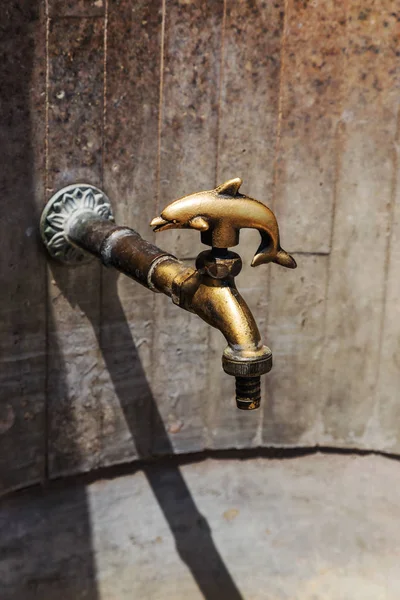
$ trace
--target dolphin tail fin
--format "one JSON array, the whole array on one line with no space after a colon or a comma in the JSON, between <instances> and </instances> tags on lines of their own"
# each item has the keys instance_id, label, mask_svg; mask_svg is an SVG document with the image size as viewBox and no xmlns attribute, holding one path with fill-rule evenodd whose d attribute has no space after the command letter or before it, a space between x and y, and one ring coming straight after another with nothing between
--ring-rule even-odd
<instances>
[{"instance_id":1,"label":"dolphin tail fin","mask_svg":"<svg viewBox=\"0 0 400 600\"><path fill-rule=\"evenodd\" d=\"M297 267L297 264L295 260L292 256L282 249L280 249L277 253L276 258L272 261L274 262L285 267L293 269Z\"/></svg>"},{"instance_id":2,"label":"dolphin tail fin","mask_svg":"<svg viewBox=\"0 0 400 600\"><path fill-rule=\"evenodd\" d=\"M297 266L295 259L278 245L278 249L276 253L274 250L271 236L262 234L262 241L252 261L251 266L253 267L271 262L273 262L291 269L296 268Z\"/></svg>"}]
</instances>

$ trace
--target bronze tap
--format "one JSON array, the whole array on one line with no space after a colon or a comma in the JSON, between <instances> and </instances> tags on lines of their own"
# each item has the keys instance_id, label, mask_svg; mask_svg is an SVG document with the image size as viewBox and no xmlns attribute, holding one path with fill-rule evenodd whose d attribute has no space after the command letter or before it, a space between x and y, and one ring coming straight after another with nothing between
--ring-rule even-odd
<instances>
[{"instance_id":1,"label":"bronze tap","mask_svg":"<svg viewBox=\"0 0 400 600\"><path fill-rule=\"evenodd\" d=\"M260 388L260 376L272 369L272 354L269 348L262 344L260 334L252 314L236 287L234 278L239 274L242 264L240 256L228 249L239 243L240 228L254 228L260 231L261 243L252 261L252 266L273 262L291 268L296 268L296 261L280 247L278 224L272 211L260 202L239 193L241 179L235 178L214 189L189 195L172 202L150 223L156 232L174 228L186 228L200 231L202 242L212 248L200 253L196 260L196 269L187 267L174 256L143 240L137 232L129 228L116 226L113 222L110 202L103 192L94 186L79 184L67 187L55 194L44 209L41 221L41 231L44 242L51 255L62 262L75 264L84 262L94 254L108 267L112 266L155 292L161 292L171 297L175 304L196 314L206 322L221 331L228 343L222 357L223 371L236 377L236 399L238 408L251 410L259 407L261 395Z\"/></svg>"}]
</instances>

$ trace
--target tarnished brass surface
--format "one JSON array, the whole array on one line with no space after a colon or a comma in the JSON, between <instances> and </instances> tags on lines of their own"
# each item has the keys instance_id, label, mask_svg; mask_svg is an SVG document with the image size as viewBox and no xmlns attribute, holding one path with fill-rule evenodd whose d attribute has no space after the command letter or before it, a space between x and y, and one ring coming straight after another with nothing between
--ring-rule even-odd
<instances>
[{"instance_id":1,"label":"tarnished brass surface","mask_svg":"<svg viewBox=\"0 0 400 600\"><path fill-rule=\"evenodd\" d=\"M228 275L222 279L216 279L199 270L188 269L180 270L176 263L166 261L155 266L152 276L152 284L158 289L171 296L175 292L179 306L198 315L209 324L221 330L238 359L245 359L258 356L262 346L259 332L251 312L236 288L233 277Z\"/></svg>"},{"instance_id":2,"label":"tarnished brass surface","mask_svg":"<svg viewBox=\"0 0 400 600\"><path fill-rule=\"evenodd\" d=\"M261 236L261 243L252 261L252 266L257 266L264 263L274 262L289 268L296 268L295 259L282 249L280 245L278 224L272 211L262 203L238 192L242 182L239 177L228 181L212 190L199 192L185 196L169 204L162 212L160 216L153 219L150 224L156 232L178 228L187 228L196 230L201 233L201 239L204 244L217 248L228 248L239 244L239 233L241 228L253 228L258 230Z\"/></svg>"},{"instance_id":3,"label":"tarnished brass surface","mask_svg":"<svg viewBox=\"0 0 400 600\"><path fill-rule=\"evenodd\" d=\"M54 230L43 229L48 221L56 223L58 231L54 233L57 243L61 243L68 253L85 251L85 256L95 255L108 267L113 267L155 292L161 292L171 297L174 303L188 311L196 314L208 324L220 330L228 344L223 354L222 365L225 372L236 377L236 401L239 408L246 410L258 409L260 402L260 376L272 369L272 352L262 343L259 331L251 311L237 290L234 279L242 269L241 256L227 249L238 244L240 228L256 228L261 234L261 243L252 261L252 266L273 262L289 268L296 268L295 260L280 247L278 224L272 211L260 202L238 193L242 180L236 177L213 190L195 193L172 202L151 223L155 231L177 228L190 228L200 232L202 241L212 249L200 253L196 260L196 269L186 266L175 257L144 240L132 229L115 225L110 219L111 212L99 189L94 188L100 199L87 202L80 188L73 186L74 195L70 201L71 189L61 190L46 206L42 218L43 240L52 254L51 240L46 235ZM67 212L61 214L62 205L57 204L58 196L66 192Z\"/></svg>"},{"instance_id":4,"label":"tarnished brass surface","mask_svg":"<svg viewBox=\"0 0 400 600\"><path fill-rule=\"evenodd\" d=\"M211 251L202 252L196 259L196 271L188 269L173 276L177 268L172 262L164 261L154 268L152 278L153 286L172 296L175 303L189 311L194 312L210 325L220 330L229 344L223 354L222 364L225 372L236 377L236 398L238 407L247 410L258 408L260 403L260 376L272 369L272 353L261 341L260 335L252 314L236 287L234 280L241 270L242 262L240 256L227 249L238 244L240 228L256 228L261 236L261 243L252 261L252 266L273 262L289 268L296 268L296 261L280 247L278 223L272 211L262 203L238 192L243 180L236 178L226 182L215 189L185 196L169 204L151 223L155 232L176 228L186 228L200 231L202 243L212 247Z\"/></svg>"},{"instance_id":5,"label":"tarnished brass surface","mask_svg":"<svg viewBox=\"0 0 400 600\"><path fill-rule=\"evenodd\" d=\"M182 269L181 265L171 260L165 260L156 264L152 272L151 281L155 288L171 296L176 303L183 308L200 316L205 322L221 331L228 343L223 355L223 367L226 373L242 379L251 378L253 386L237 383L237 404L239 408L249 410L259 408L260 396L254 396L256 390L260 391L258 380L261 375L269 371L272 366L272 352L262 344L260 334L252 314L236 287L234 278L241 270L241 259L236 253L228 251L221 252L213 248L212 250L201 253L196 262L197 269Z\"/></svg>"}]
</instances>

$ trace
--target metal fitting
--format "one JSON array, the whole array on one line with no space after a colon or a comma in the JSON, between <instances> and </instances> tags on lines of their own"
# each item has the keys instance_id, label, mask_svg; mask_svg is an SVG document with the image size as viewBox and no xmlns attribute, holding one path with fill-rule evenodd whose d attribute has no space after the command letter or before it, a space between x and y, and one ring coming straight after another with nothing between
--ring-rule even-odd
<instances>
[{"instance_id":1,"label":"metal fitting","mask_svg":"<svg viewBox=\"0 0 400 600\"><path fill-rule=\"evenodd\" d=\"M228 374L237 377L249 377L260 376L269 372L272 368L272 351L267 347L263 345L263 354L258 357L243 359L238 358L234 356L230 347L225 350L222 357L222 363L224 371Z\"/></svg>"},{"instance_id":2,"label":"metal fitting","mask_svg":"<svg viewBox=\"0 0 400 600\"><path fill-rule=\"evenodd\" d=\"M203 273L215 279L225 279L228 277L236 277L240 272L242 268L242 262L241 258L237 253L228 251L222 256L215 256L215 249L208 251L204 251L197 256L196 263L196 268Z\"/></svg>"}]
</instances>

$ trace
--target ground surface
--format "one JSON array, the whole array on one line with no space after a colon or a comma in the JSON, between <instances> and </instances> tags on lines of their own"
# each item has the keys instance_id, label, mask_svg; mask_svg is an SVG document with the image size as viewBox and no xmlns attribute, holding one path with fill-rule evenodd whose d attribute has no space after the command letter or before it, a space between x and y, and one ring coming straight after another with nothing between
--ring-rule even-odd
<instances>
[{"instance_id":1,"label":"ground surface","mask_svg":"<svg viewBox=\"0 0 400 600\"><path fill-rule=\"evenodd\" d=\"M77 600L83 598L91 600L199 600L203 598L215 600L398 600L400 593L400 465L397 461L377 456L317 455L288 459L208 460L182 466L152 467L134 474L84 485L74 483L66 488L20 493L3 500L0 506L0 596L2 600Z\"/></svg>"}]
</instances>

